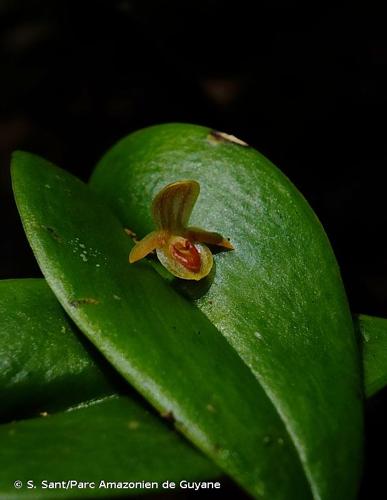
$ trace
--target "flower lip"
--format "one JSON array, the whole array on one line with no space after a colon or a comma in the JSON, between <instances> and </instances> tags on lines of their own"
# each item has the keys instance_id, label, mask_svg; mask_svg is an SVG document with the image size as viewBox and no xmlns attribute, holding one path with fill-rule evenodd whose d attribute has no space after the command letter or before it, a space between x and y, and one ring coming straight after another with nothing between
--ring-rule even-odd
<instances>
[{"instance_id":1,"label":"flower lip","mask_svg":"<svg viewBox=\"0 0 387 500\"><path fill-rule=\"evenodd\" d=\"M178 261L186 268L190 271L197 273L200 271L201 265L201 261L200 254L195 245L188 240L189 239L181 238L174 243L170 243L170 250L173 257Z\"/></svg>"}]
</instances>

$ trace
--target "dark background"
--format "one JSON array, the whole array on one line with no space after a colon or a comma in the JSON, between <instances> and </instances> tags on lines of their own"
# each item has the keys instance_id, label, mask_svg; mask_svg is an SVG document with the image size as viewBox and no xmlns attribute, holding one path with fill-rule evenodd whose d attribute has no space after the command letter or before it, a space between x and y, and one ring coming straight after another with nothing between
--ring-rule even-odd
<instances>
[{"instance_id":1,"label":"dark background","mask_svg":"<svg viewBox=\"0 0 387 500\"><path fill-rule=\"evenodd\" d=\"M265 154L287 174L309 201L326 229L340 265L352 310L387 317L387 254L384 239L387 220L385 179L387 160L386 123L387 99L387 41L384 15L369 10L339 9L317 12L281 7L278 2L172 1L133 0L89 1L0 0L0 187L1 221L0 278L40 276L39 271L24 236L12 199L9 178L9 160L12 149L25 149L42 155L86 180L99 157L119 138L141 127L169 121L193 122L235 134ZM387 495L384 479L386 460L383 455L387 442L387 392L383 391L367 403L367 463L361 498L380 498Z\"/></svg>"}]
</instances>

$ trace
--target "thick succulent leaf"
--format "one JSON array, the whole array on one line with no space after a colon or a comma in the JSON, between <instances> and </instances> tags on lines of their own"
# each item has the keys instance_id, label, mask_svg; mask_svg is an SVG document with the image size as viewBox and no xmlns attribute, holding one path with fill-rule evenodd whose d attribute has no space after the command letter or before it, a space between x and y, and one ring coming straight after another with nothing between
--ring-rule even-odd
<instances>
[{"instance_id":1,"label":"thick succulent leaf","mask_svg":"<svg viewBox=\"0 0 387 500\"><path fill-rule=\"evenodd\" d=\"M139 489L111 489L100 487L100 481L153 481L161 483L166 480L177 481L188 478L192 480L219 476L218 470L197 451L184 442L177 433L167 427L159 418L152 415L134 401L124 396L113 396L94 404L49 416L14 422L0 426L0 462L1 468L0 499L82 498L87 497L91 498L138 495ZM95 488L48 489L48 481L94 481ZM20 490L14 487L14 480L22 481L23 486ZM33 480L33 485L27 489L28 480Z\"/></svg>"},{"instance_id":2,"label":"thick succulent leaf","mask_svg":"<svg viewBox=\"0 0 387 500\"><path fill-rule=\"evenodd\" d=\"M74 418L74 412L65 417L43 418L8 426L0 426L3 446L0 455L6 456L6 461L0 461L3 473L0 488L0 498L12 498L14 478L22 478L25 482L32 477L41 479L54 478L73 477L75 459L79 464L77 479L87 479L96 473L96 459L105 472L103 477L135 479L126 472L134 460L143 476L151 480L174 473L176 479L211 478L219 474L215 466L195 452L184 440L172 437L164 424L155 421L137 402L121 397L119 402L106 401L98 403L98 409L84 410ZM55 410L62 406L78 403L81 397L94 398L101 396L101 387L107 387L106 394L114 389L107 365L95 359L96 355L65 314L44 280L8 280L0 282L0 326L1 376L2 414L15 419L33 411ZM371 395L387 383L387 320L362 315L353 319L364 342L363 350L366 394ZM104 445L93 451L95 458L90 461L90 449L87 440L93 443L101 439L101 427L105 434ZM89 490L67 490L66 496L95 495ZM58 442L62 443L64 435L72 445L65 454L61 448L57 454ZM18 498L33 498L33 491L21 490ZM63 492L59 490L51 490L47 495L51 498L61 497ZM121 426L111 431L111 418ZM68 391L62 379L70 384L73 392ZM33 365L28 359L28 352L36 361ZM4 369L8 366L18 367L19 371ZM28 379L23 375L22 366L27 369ZM40 499L44 494L38 489L37 495ZM57 379L52 377L53 370L59 375ZM127 433L128 428L141 433ZM98 481L102 478L97 473L94 478ZM110 497L112 493L105 490L105 496ZM53 357L53 351L63 354ZM19 376L22 382L23 391L18 382ZM39 405L34 404L35 397L39 399ZM124 490L114 492L126 495ZM89 431L84 437L85 426ZM104 490L97 492L103 497ZM23 411L18 416L16 410ZM116 455L121 459L114 461Z\"/></svg>"},{"instance_id":3,"label":"thick succulent leaf","mask_svg":"<svg viewBox=\"0 0 387 500\"><path fill-rule=\"evenodd\" d=\"M201 184L201 195L191 217L191 224L218 231L232 242L236 251L216 254L216 270L212 285L196 304L227 339L250 368L273 404L296 447L315 497L324 499L355 498L362 454L362 391L358 353L348 306L336 261L326 236L315 215L298 191L279 170L260 154L232 136L212 132L207 128L181 124L170 124L145 129L128 136L111 149L99 163L90 184L113 209L123 224L141 236L154 229L150 208L153 197L165 185L187 177ZM184 291L197 297L198 285L184 283Z\"/></svg>"},{"instance_id":4,"label":"thick succulent leaf","mask_svg":"<svg viewBox=\"0 0 387 500\"><path fill-rule=\"evenodd\" d=\"M124 385L112 377L111 367L88 342L65 313L45 281L41 279L0 281L0 331L1 371L0 388L2 416L15 420L40 412L40 417L32 421L0 426L1 443L0 464L1 469L0 496L8 499L15 479L45 479L72 478L97 480L102 478L134 480L140 477L157 480L162 477L180 479L208 478L220 475L217 467L194 449L174 431L173 436L166 422L152 416L137 397L119 396ZM81 409L52 418L51 411L75 406L82 401ZM63 496L63 491L50 489L49 497ZM97 496L111 497L110 492L101 490ZM64 496L78 496L75 488ZM115 393L115 401L107 400L106 395ZM93 458L91 445L98 444ZM77 475L73 476L74 468L79 466ZM126 491L122 490L116 494L126 495ZM92 405L93 409L86 411L86 407ZM104 396L105 401L95 401ZM25 495L31 497L30 489ZM126 393L131 388L126 384Z\"/></svg>"},{"instance_id":5,"label":"thick succulent leaf","mask_svg":"<svg viewBox=\"0 0 387 500\"><path fill-rule=\"evenodd\" d=\"M362 343L363 360L364 368L364 380L366 397L370 397L384 387L387 383L387 319L373 317L366 315L358 315L354 320L355 326L360 334Z\"/></svg>"},{"instance_id":6,"label":"thick succulent leaf","mask_svg":"<svg viewBox=\"0 0 387 500\"><path fill-rule=\"evenodd\" d=\"M2 402L0 413L1 420L13 420L53 412L112 394L119 394L124 388L113 372L111 368L78 330L66 314L44 280L40 279L0 280L0 398ZM362 315L355 315L353 320L362 345L365 394L370 397L387 384L387 319Z\"/></svg>"},{"instance_id":7,"label":"thick succulent leaf","mask_svg":"<svg viewBox=\"0 0 387 500\"><path fill-rule=\"evenodd\" d=\"M33 155L18 152L13 159L13 183L16 200L28 238L48 283L66 310L79 327L123 376L185 435L253 495L271 498L310 498L310 491L296 451L280 416L251 372L230 345L205 316L186 299L179 294L145 261L131 266L126 260L132 243L125 233L124 228L87 186L66 172Z\"/></svg>"},{"instance_id":8,"label":"thick succulent leaf","mask_svg":"<svg viewBox=\"0 0 387 500\"><path fill-rule=\"evenodd\" d=\"M23 418L45 412L57 411L81 402L115 393L119 390L117 382L118 377L111 368L80 332L76 330L44 280L40 279L0 281L0 401L0 421Z\"/></svg>"}]
</instances>

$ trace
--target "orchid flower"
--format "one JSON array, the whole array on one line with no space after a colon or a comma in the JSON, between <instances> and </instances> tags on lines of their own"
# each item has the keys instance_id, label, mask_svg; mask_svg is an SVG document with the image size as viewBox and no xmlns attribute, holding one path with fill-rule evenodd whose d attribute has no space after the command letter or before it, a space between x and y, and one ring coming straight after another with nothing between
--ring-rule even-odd
<instances>
[{"instance_id":1,"label":"orchid flower","mask_svg":"<svg viewBox=\"0 0 387 500\"><path fill-rule=\"evenodd\" d=\"M199 280L208 275L213 265L213 256L206 244L219 246L230 250L234 249L232 244L221 235L215 232L211 232L195 227L188 227L188 223L191 213L200 191L200 184L193 180L176 181L164 187L156 196L152 205L152 215L157 229L147 235L134 246L129 255L129 262L133 263L143 258L151 252L155 250L162 265L175 276L181 278L189 280Z\"/></svg>"}]
</instances>

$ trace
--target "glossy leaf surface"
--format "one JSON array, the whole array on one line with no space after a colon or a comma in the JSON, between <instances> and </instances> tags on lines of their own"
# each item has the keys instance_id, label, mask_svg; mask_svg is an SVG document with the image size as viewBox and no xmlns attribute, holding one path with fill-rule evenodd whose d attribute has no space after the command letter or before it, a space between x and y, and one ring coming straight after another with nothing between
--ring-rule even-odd
<instances>
[{"instance_id":1,"label":"glossy leaf surface","mask_svg":"<svg viewBox=\"0 0 387 500\"><path fill-rule=\"evenodd\" d=\"M87 400L98 398L117 392L117 384L113 384L114 377L110 366L102 358L73 325L44 280L39 279L29 280L5 280L0 282L0 420L19 419L45 412L57 411Z\"/></svg>"},{"instance_id":2,"label":"glossy leaf surface","mask_svg":"<svg viewBox=\"0 0 387 500\"><path fill-rule=\"evenodd\" d=\"M111 372L111 368L87 342L67 316L44 280L40 279L15 279L0 281L0 349L1 357L0 396L2 403L0 410L2 419L18 419L44 412L58 411L81 402L99 398L111 394L118 394L122 388ZM365 393L368 398L387 384L387 319L357 314L354 318L354 325L359 333L362 346Z\"/></svg>"},{"instance_id":3,"label":"glossy leaf surface","mask_svg":"<svg viewBox=\"0 0 387 500\"><path fill-rule=\"evenodd\" d=\"M370 397L384 387L387 383L387 319L363 315L359 315L354 318L355 326L358 330L361 336L364 368L364 380L366 397Z\"/></svg>"},{"instance_id":4,"label":"glossy leaf surface","mask_svg":"<svg viewBox=\"0 0 387 500\"><path fill-rule=\"evenodd\" d=\"M206 453L232 477L256 497L281 498L291 495L295 498L310 498L310 491L297 454L284 425L275 408L251 372L224 338L199 310L169 286L146 261L130 267L127 261L132 242L125 233L123 227L87 186L69 174L38 157L25 153L17 153L13 159L13 185L17 203L28 238L47 281L63 306L78 326L127 380L164 415L174 422L175 427Z\"/></svg>"},{"instance_id":5,"label":"glossy leaf surface","mask_svg":"<svg viewBox=\"0 0 387 500\"><path fill-rule=\"evenodd\" d=\"M201 195L191 217L192 225L214 228L232 241L236 251L216 255L216 270L207 292L196 301L197 306L219 330L249 366L275 408L296 447L315 497L324 499L355 498L360 471L362 451L362 386L357 348L347 301L336 261L326 236L315 215L298 191L279 170L255 150L231 136L193 125L169 124L148 128L130 135L115 146L100 160L90 184L105 200L125 225L141 237L154 229L150 211L151 202L156 193L166 185L181 179L191 179L200 182ZM194 297L198 296L199 285L177 284Z\"/></svg>"},{"instance_id":6,"label":"glossy leaf surface","mask_svg":"<svg viewBox=\"0 0 387 500\"><path fill-rule=\"evenodd\" d=\"M1 408L2 414L15 419L35 411L53 410L78 403L82 398L96 398L102 395L101 389L106 388L106 394L114 390L108 367L95 360L95 352L85 345L85 341L65 314L43 279L0 281L1 363L2 374L0 386L2 404ZM19 464L23 463L29 469L32 457L41 477L48 477L40 458L32 451L40 447L40 457L45 455L44 464L51 453L57 459L48 472L54 474L56 464L64 477L70 477L72 470L68 471L68 458L63 459L56 456L56 445L49 437L62 431L66 425L66 419L55 417L54 421L45 419L38 424L22 424L22 438L30 444L36 437L37 430L44 435L44 443L29 450L27 445L20 446L20 441L12 441L14 462L7 461L7 470L10 477L30 477ZM355 325L359 330L364 343L363 349L366 393L369 397L387 383L387 320L361 315L354 318ZM139 428L137 419L146 418L148 422L147 431L141 435L143 447L148 450L149 456L165 458L163 437L167 432L165 426L154 422L136 402L127 404L127 422L131 422L131 427ZM195 452L179 438L174 446L171 437L168 452L173 453L173 447L186 469L182 469L182 477L191 479L199 476L203 479L217 474L216 468L203 458L201 462ZM120 456L130 450L132 455L137 453L130 435L123 427L121 436L118 431L109 437L109 449L113 447ZM99 403L99 421L107 420L105 428L109 429L110 402ZM152 479L155 473L153 461L145 460L143 476ZM71 452L83 464L88 463L88 457L83 455L84 450L78 447ZM8 497L10 491L5 480L0 494ZM121 466L126 468L126 463L119 463L115 470L119 476ZM20 426L15 424L4 429L18 430ZM73 427L74 433L81 433L83 428ZM85 477L89 477L90 471L84 466ZM89 427L98 432L90 419ZM68 420L73 426L74 422L71 415ZM85 422L89 412L82 415ZM93 443L96 436L89 435ZM107 466L104 458L100 464ZM12 365L19 369L9 370ZM126 408L123 401L119 406ZM60 354L53 357L53 351ZM6 448L3 453L10 453ZM159 471L156 467L156 478Z\"/></svg>"},{"instance_id":7,"label":"glossy leaf surface","mask_svg":"<svg viewBox=\"0 0 387 500\"><path fill-rule=\"evenodd\" d=\"M202 479L220 475L219 471L198 452L187 444L158 418L153 416L132 400L126 397L113 396L84 408L79 408L49 416L14 422L0 426L0 463L1 467L0 498L5 500L31 498L74 498L87 497L92 498L137 495L141 492L137 489L113 489L98 487L101 480L121 482L138 481L178 481L182 479ZM95 482L95 488L44 488L43 480L60 482L69 480ZM14 480L22 481L23 486L20 490L14 487ZM27 480L32 480L35 488L27 489Z\"/></svg>"},{"instance_id":8,"label":"glossy leaf surface","mask_svg":"<svg viewBox=\"0 0 387 500\"><path fill-rule=\"evenodd\" d=\"M0 498L11 498L16 491L12 481L34 479L38 492L25 488L18 498L32 498L34 492L39 499L44 492L51 498L82 496L94 496L93 490L41 490L39 480L65 480L72 479L97 481L102 479L129 480L147 479L157 481L163 478L188 479L218 477L220 473L216 466L195 450L161 419L153 416L143 406L138 397L118 396L123 387L112 378L111 368L89 344L65 313L43 279L0 280L1 413L9 419L17 420L40 412L41 416L26 422L15 422L0 426L1 449L0 454ZM109 497L113 494L127 496L128 490L112 491L101 489L95 495ZM76 405L81 402L82 409L55 415L50 412ZM106 399L106 395L116 392L114 401ZM95 400L105 395L104 402Z\"/></svg>"}]
</instances>

